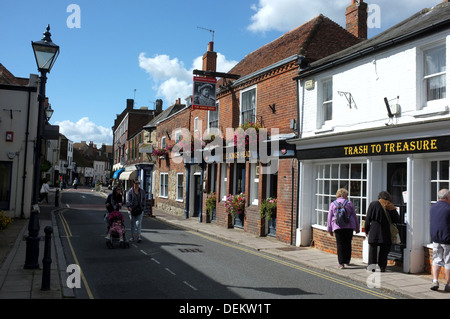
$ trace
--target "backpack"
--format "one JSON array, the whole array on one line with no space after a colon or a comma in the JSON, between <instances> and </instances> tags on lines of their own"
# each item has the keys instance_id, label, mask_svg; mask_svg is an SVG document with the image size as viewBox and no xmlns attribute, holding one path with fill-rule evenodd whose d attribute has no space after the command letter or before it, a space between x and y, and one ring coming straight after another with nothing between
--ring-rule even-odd
<instances>
[{"instance_id":1,"label":"backpack","mask_svg":"<svg viewBox=\"0 0 450 319\"><path fill-rule=\"evenodd\" d=\"M342 203L340 203L336 201L333 202L336 207L337 207L335 215L335 221L337 225L341 227L348 224L350 222L349 215L348 217L345 207L348 201L347 199Z\"/></svg>"}]
</instances>

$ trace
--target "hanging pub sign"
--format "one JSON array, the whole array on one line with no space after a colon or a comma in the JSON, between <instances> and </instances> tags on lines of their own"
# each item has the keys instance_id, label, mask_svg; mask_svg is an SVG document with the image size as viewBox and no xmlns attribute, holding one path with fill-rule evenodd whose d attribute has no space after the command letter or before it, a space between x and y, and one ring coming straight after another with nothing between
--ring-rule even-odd
<instances>
[{"instance_id":1,"label":"hanging pub sign","mask_svg":"<svg viewBox=\"0 0 450 319\"><path fill-rule=\"evenodd\" d=\"M216 87L217 81L215 78L201 77L193 77L193 97L192 110L199 110L216 111Z\"/></svg>"}]
</instances>

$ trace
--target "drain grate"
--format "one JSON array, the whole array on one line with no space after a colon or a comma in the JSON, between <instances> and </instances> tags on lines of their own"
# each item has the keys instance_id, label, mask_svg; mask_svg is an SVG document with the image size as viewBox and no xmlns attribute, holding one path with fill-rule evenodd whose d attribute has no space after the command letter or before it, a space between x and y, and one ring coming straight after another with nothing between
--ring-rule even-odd
<instances>
[{"instance_id":1,"label":"drain grate","mask_svg":"<svg viewBox=\"0 0 450 319\"><path fill-rule=\"evenodd\" d=\"M201 253L204 252L200 249L196 248L187 248L181 249L182 248L178 249L180 252L185 253Z\"/></svg>"}]
</instances>

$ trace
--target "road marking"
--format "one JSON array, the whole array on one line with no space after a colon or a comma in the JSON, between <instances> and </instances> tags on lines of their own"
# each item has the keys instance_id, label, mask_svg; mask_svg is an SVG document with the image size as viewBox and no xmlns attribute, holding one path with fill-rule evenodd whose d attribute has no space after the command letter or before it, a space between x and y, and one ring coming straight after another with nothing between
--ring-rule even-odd
<instances>
[{"instance_id":1,"label":"road marking","mask_svg":"<svg viewBox=\"0 0 450 319\"><path fill-rule=\"evenodd\" d=\"M351 288L374 296L385 299L396 299L396 298L367 288L361 287L355 284L336 278L332 276L321 273L308 268L275 258L249 249L212 238L194 231L186 231L192 234L223 245L240 250L244 252L252 254L272 261L310 274L317 277Z\"/></svg>"},{"instance_id":2,"label":"road marking","mask_svg":"<svg viewBox=\"0 0 450 319\"><path fill-rule=\"evenodd\" d=\"M165 270L169 272L171 274L175 276L176 276L176 273L175 273L168 268L165 268Z\"/></svg>"},{"instance_id":3,"label":"road marking","mask_svg":"<svg viewBox=\"0 0 450 319\"><path fill-rule=\"evenodd\" d=\"M140 252L144 254L144 255L148 255L144 250L140 250Z\"/></svg>"},{"instance_id":4,"label":"road marking","mask_svg":"<svg viewBox=\"0 0 450 319\"><path fill-rule=\"evenodd\" d=\"M63 215L64 210L62 210L59 214L61 220L63 225L64 230L66 233L67 240L74 259L75 263L79 266L80 270L81 277L85 286L88 295L90 299L94 299L94 297L91 291L83 272L80 264L73 248L70 238L72 235L70 228L64 216Z\"/></svg>"},{"instance_id":5,"label":"road marking","mask_svg":"<svg viewBox=\"0 0 450 319\"><path fill-rule=\"evenodd\" d=\"M185 281L182 282L187 285L189 287L195 291L199 290L187 282Z\"/></svg>"},{"instance_id":6,"label":"road marking","mask_svg":"<svg viewBox=\"0 0 450 319\"><path fill-rule=\"evenodd\" d=\"M153 258L151 258L151 260L158 264L159 264L161 263L157 260Z\"/></svg>"}]
</instances>

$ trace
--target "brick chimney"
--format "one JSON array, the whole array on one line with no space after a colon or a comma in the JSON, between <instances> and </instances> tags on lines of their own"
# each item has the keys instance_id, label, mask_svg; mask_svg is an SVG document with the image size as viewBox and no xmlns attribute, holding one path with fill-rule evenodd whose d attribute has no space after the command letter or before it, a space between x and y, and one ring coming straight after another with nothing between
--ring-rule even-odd
<instances>
[{"instance_id":1,"label":"brick chimney","mask_svg":"<svg viewBox=\"0 0 450 319\"><path fill-rule=\"evenodd\" d=\"M362 0L352 0L351 5L347 8L345 13L346 17L346 30L357 37L366 41L367 37L367 33L368 5Z\"/></svg>"},{"instance_id":2,"label":"brick chimney","mask_svg":"<svg viewBox=\"0 0 450 319\"><path fill-rule=\"evenodd\" d=\"M217 53L213 51L214 49L214 42L209 42L208 45L207 51L203 56L203 71L209 71L216 72L217 54Z\"/></svg>"}]
</instances>

